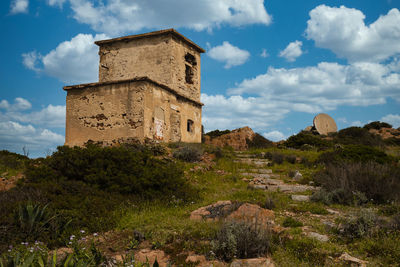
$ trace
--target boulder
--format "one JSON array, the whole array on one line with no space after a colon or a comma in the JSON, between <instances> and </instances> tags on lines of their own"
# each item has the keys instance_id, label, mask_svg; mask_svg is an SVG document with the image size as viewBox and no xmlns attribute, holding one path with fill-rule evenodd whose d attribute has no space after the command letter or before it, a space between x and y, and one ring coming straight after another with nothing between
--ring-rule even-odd
<instances>
[{"instance_id":1,"label":"boulder","mask_svg":"<svg viewBox=\"0 0 400 267\"><path fill-rule=\"evenodd\" d=\"M368 261L361 260L352 256L345 252L338 258L340 261L344 261L353 265L355 264L356 266L365 267L367 266Z\"/></svg>"},{"instance_id":2,"label":"boulder","mask_svg":"<svg viewBox=\"0 0 400 267\"><path fill-rule=\"evenodd\" d=\"M264 209L257 205L253 204L245 203L239 207L236 211L232 212L227 218L227 220L232 220L240 222L249 223L256 226L260 226L265 228L273 224L274 224L274 213L272 210Z\"/></svg>"},{"instance_id":3,"label":"boulder","mask_svg":"<svg viewBox=\"0 0 400 267\"><path fill-rule=\"evenodd\" d=\"M217 219L223 215L224 215L232 208L232 204L234 204L230 201L219 201L215 203L204 207L202 207L192 212L191 211L190 219L193 220L200 220L204 219L213 220Z\"/></svg>"},{"instance_id":4,"label":"boulder","mask_svg":"<svg viewBox=\"0 0 400 267\"><path fill-rule=\"evenodd\" d=\"M163 252L165 251L159 250L143 249L137 252L136 252L134 256L135 260L136 261L144 263L147 261L149 262L150 266L154 266L153 265L156 259L160 267L167 267L169 263L169 257Z\"/></svg>"},{"instance_id":5,"label":"boulder","mask_svg":"<svg viewBox=\"0 0 400 267\"><path fill-rule=\"evenodd\" d=\"M248 140L253 140L255 134L252 129L246 126L242 128L236 129L228 133L211 139L209 136L205 135L205 143L211 145L217 146L222 148L227 146L231 147L236 150L241 151L248 149L247 141L245 140L250 139Z\"/></svg>"},{"instance_id":6,"label":"boulder","mask_svg":"<svg viewBox=\"0 0 400 267\"><path fill-rule=\"evenodd\" d=\"M267 258L253 258L251 259L236 259L231 263L230 267L275 267L275 265L272 260L273 259Z\"/></svg>"},{"instance_id":7,"label":"boulder","mask_svg":"<svg viewBox=\"0 0 400 267\"><path fill-rule=\"evenodd\" d=\"M185 262L189 265L190 263L192 267L192 264L198 264L195 266L200 267L224 267L228 265L226 263L214 260L215 261L209 261L202 255L190 255L186 258Z\"/></svg>"}]
</instances>

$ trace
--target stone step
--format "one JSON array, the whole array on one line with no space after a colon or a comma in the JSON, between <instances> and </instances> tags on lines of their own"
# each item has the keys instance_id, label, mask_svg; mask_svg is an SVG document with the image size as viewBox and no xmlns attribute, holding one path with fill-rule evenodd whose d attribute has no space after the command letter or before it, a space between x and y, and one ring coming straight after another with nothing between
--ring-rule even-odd
<instances>
[{"instance_id":1,"label":"stone step","mask_svg":"<svg viewBox=\"0 0 400 267\"><path fill-rule=\"evenodd\" d=\"M250 176L260 178L270 178L271 176L270 174L266 174L254 173L241 173L241 175L246 176Z\"/></svg>"},{"instance_id":2,"label":"stone step","mask_svg":"<svg viewBox=\"0 0 400 267\"><path fill-rule=\"evenodd\" d=\"M308 195L291 195L291 199L295 201L304 202L309 202L310 200L310 196Z\"/></svg>"},{"instance_id":3,"label":"stone step","mask_svg":"<svg viewBox=\"0 0 400 267\"><path fill-rule=\"evenodd\" d=\"M240 169L237 171L242 172L258 173L261 174L272 174L272 170L270 169L247 169L249 170L244 169Z\"/></svg>"}]
</instances>

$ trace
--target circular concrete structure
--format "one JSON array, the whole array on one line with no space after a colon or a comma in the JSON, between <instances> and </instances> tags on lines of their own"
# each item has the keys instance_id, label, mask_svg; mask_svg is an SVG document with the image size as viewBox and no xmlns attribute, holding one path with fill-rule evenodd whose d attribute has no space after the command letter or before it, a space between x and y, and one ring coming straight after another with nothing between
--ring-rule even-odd
<instances>
[{"instance_id":1,"label":"circular concrete structure","mask_svg":"<svg viewBox=\"0 0 400 267\"><path fill-rule=\"evenodd\" d=\"M313 123L315 128L320 135L326 135L329 133L338 131L337 130L337 126L333 118L326 114L322 113L321 113L314 117Z\"/></svg>"}]
</instances>

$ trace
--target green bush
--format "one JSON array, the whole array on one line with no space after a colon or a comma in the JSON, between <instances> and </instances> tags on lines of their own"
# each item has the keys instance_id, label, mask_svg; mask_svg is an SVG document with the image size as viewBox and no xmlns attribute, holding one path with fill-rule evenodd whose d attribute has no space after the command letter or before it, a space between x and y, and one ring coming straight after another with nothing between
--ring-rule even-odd
<instances>
[{"instance_id":1,"label":"green bush","mask_svg":"<svg viewBox=\"0 0 400 267\"><path fill-rule=\"evenodd\" d=\"M292 164L295 164L297 159L298 158L294 155L286 155L285 158L286 161Z\"/></svg>"},{"instance_id":2,"label":"green bush","mask_svg":"<svg viewBox=\"0 0 400 267\"><path fill-rule=\"evenodd\" d=\"M372 161L383 164L385 163L389 163L393 162L393 158L389 156L384 152L376 148L368 146L362 145L348 145L335 150L334 151L326 152L320 155L318 162L326 164L339 164L342 162L360 162L364 163Z\"/></svg>"},{"instance_id":3,"label":"green bush","mask_svg":"<svg viewBox=\"0 0 400 267\"><path fill-rule=\"evenodd\" d=\"M287 227L299 227L303 226L303 223L297 220L292 218L293 217L288 217L283 221L282 226Z\"/></svg>"},{"instance_id":4,"label":"green bush","mask_svg":"<svg viewBox=\"0 0 400 267\"><path fill-rule=\"evenodd\" d=\"M362 127L368 130L373 129L374 129L378 130L382 128L392 128L392 125L389 124L385 122L375 121L370 123L369 123L363 126L365 127Z\"/></svg>"},{"instance_id":5,"label":"green bush","mask_svg":"<svg viewBox=\"0 0 400 267\"><path fill-rule=\"evenodd\" d=\"M205 134L206 135L210 137L212 139L213 139L222 135L227 134L231 132L230 130L226 130L222 131L218 130L213 130L215 131L211 131Z\"/></svg>"},{"instance_id":6,"label":"green bush","mask_svg":"<svg viewBox=\"0 0 400 267\"><path fill-rule=\"evenodd\" d=\"M350 162L336 162L326 165L325 169L317 173L314 180L327 192L332 194L331 201L337 203L351 205L355 204L355 199L358 201L365 196L366 200L376 203L385 203L400 200L400 168L387 164L383 165L375 162L370 162L362 163L358 162L354 163Z\"/></svg>"},{"instance_id":7,"label":"green bush","mask_svg":"<svg viewBox=\"0 0 400 267\"><path fill-rule=\"evenodd\" d=\"M202 156L203 152L200 146L191 145L187 144L182 147L179 148L173 152L173 157L187 162L195 162L200 161Z\"/></svg>"},{"instance_id":8,"label":"green bush","mask_svg":"<svg viewBox=\"0 0 400 267\"><path fill-rule=\"evenodd\" d=\"M255 135L252 140L248 139L246 139L246 142L248 146L248 148L268 148L273 146L273 142L265 138L261 135L257 133L255 133Z\"/></svg>"},{"instance_id":9,"label":"green bush","mask_svg":"<svg viewBox=\"0 0 400 267\"><path fill-rule=\"evenodd\" d=\"M270 234L266 231L259 229L255 229L253 225L235 222L230 222L224 224L211 242L212 251L215 255L218 258L225 261L230 261L235 258L255 258L264 255L268 252L270 245Z\"/></svg>"},{"instance_id":10,"label":"green bush","mask_svg":"<svg viewBox=\"0 0 400 267\"><path fill-rule=\"evenodd\" d=\"M79 181L104 191L115 192L123 194L132 194L138 197L149 199L153 199L163 197L169 197L174 195L180 198L184 198L188 197L193 193L183 175L183 170L180 165L170 160L154 158L149 152L145 151L140 153L125 146L115 147L101 147L94 145L88 145L86 148L61 146L51 157L44 159L40 165L32 164L27 168L26 175L28 183L39 183L43 181Z\"/></svg>"},{"instance_id":11,"label":"green bush","mask_svg":"<svg viewBox=\"0 0 400 267\"><path fill-rule=\"evenodd\" d=\"M285 155L281 153L277 152L267 152L264 157L267 159L271 160L274 164L281 164L283 163L285 159Z\"/></svg>"},{"instance_id":12,"label":"green bush","mask_svg":"<svg viewBox=\"0 0 400 267\"><path fill-rule=\"evenodd\" d=\"M321 149L326 149L332 147L333 145L330 141L323 139L319 136L306 132L301 132L296 135L294 135L290 137L284 142L284 146L291 148L301 149L302 147L306 146L310 146Z\"/></svg>"},{"instance_id":13,"label":"green bush","mask_svg":"<svg viewBox=\"0 0 400 267\"><path fill-rule=\"evenodd\" d=\"M376 214L369 209L365 209L360 211L356 216L346 219L341 223L341 227L339 229L339 234L340 236L351 240L355 238L361 238L366 237L371 235L378 230L378 220Z\"/></svg>"},{"instance_id":14,"label":"green bush","mask_svg":"<svg viewBox=\"0 0 400 267\"><path fill-rule=\"evenodd\" d=\"M384 146L384 143L381 137L377 135L370 133L367 129L358 127L348 127L350 128L343 129L339 131L335 136L334 134L334 141L335 143L344 144L351 144L355 145L356 144L360 145L373 146Z\"/></svg>"}]
</instances>

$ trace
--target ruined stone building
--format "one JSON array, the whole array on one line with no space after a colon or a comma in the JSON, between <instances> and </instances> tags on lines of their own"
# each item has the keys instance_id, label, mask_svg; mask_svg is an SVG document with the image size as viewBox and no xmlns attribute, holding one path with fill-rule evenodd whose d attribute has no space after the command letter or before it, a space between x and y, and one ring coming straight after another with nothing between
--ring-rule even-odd
<instances>
[{"instance_id":1,"label":"ruined stone building","mask_svg":"<svg viewBox=\"0 0 400 267\"><path fill-rule=\"evenodd\" d=\"M132 139L138 139L142 141L148 139L170 142L201 142L201 118L202 104L200 100L200 55L205 51L193 42L173 29L159 31L94 42L99 46L100 63L99 68L99 82L69 86L63 88L67 92L66 103L66 145L82 145L88 141L100 141L108 143L117 143Z\"/></svg>"}]
</instances>

